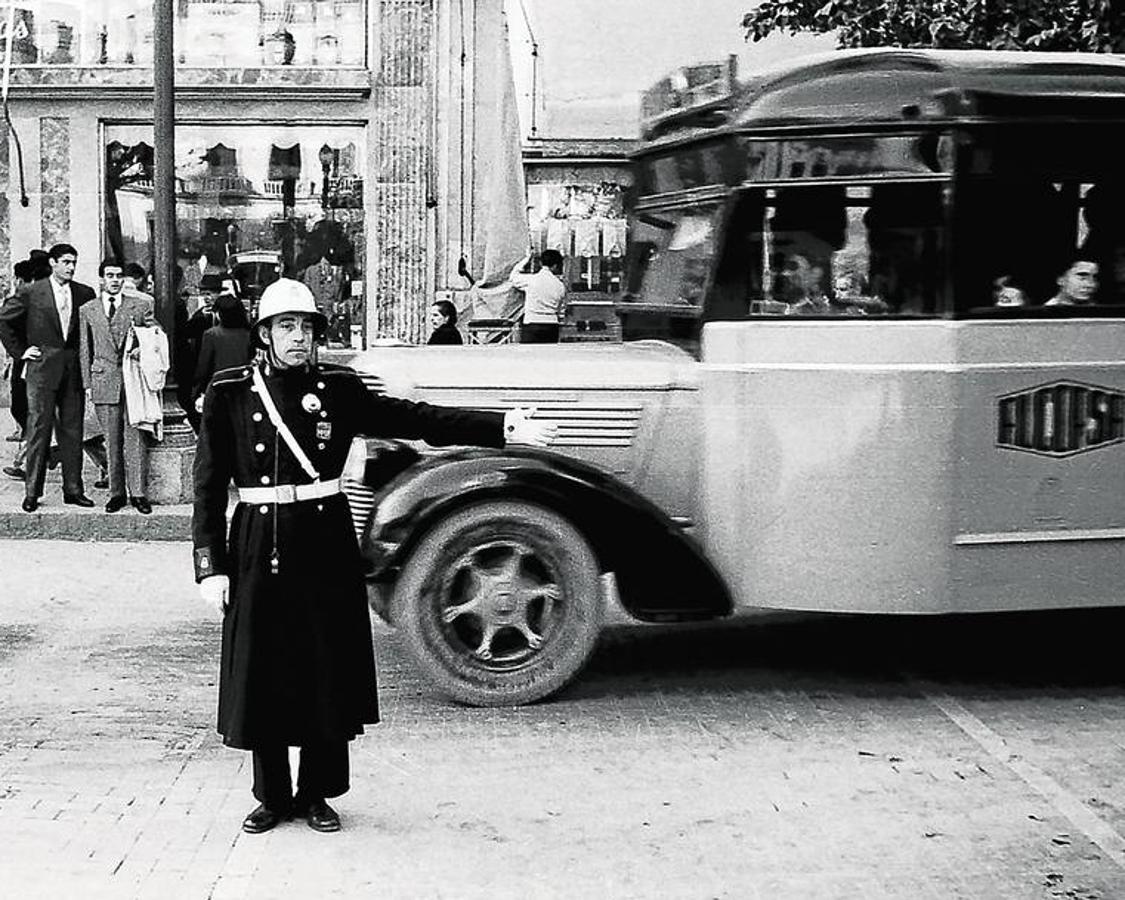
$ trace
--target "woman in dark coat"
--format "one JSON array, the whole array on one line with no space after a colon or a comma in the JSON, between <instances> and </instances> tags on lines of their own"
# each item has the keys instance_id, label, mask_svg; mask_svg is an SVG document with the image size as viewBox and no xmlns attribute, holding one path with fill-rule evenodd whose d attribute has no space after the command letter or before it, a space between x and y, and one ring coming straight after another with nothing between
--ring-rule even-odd
<instances>
[{"instance_id":1,"label":"woman in dark coat","mask_svg":"<svg viewBox=\"0 0 1125 900\"><path fill-rule=\"evenodd\" d=\"M450 301L440 300L431 305L430 320L434 330L426 344L431 345L461 345L463 341L460 333L456 327L457 317L457 312L455 307Z\"/></svg>"},{"instance_id":2,"label":"woman in dark coat","mask_svg":"<svg viewBox=\"0 0 1125 900\"><path fill-rule=\"evenodd\" d=\"M214 304L214 310L219 320L218 324L209 328L203 333L193 379L193 400L198 412L202 397L214 374L224 369L245 365L252 358L250 324L244 304L234 294L224 293L217 298Z\"/></svg>"}]
</instances>

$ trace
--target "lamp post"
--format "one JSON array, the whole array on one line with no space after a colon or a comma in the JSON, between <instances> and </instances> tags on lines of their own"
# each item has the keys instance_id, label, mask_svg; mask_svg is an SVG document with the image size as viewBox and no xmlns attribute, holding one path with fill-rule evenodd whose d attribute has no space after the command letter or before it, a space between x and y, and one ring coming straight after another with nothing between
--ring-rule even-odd
<instances>
[{"instance_id":1,"label":"lamp post","mask_svg":"<svg viewBox=\"0 0 1125 900\"><path fill-rule=\"evenodd\" d=\"M329 202L329 182L331 170L334 162L335 155L332 149L326 144L319 149L318 157L322 168L322 209L327 210Z\"/></svg>"},{"instance_id":2,"label":"lamp post","mask_svg":"<svg viewBox=\"0 0 1125 900\"><path fill-rule=\"evenodd\" d=\"M176 239L175 190L175 117L174 0L153 0L154 49L153 76L154 95L153 106L154 143L153 270L157 319L167 335L173 365L163 398L164 427L163 440L149 455L148 497L158 503L183 503L191 497L191 464L194 454L194 434L176 400L177 302L174 272Z\"/></svg>"},{"instance_id":3,"label":"lamp post","mask_svg":"<svg viewBox=\"0 0 1125 900\"><path fill-rule=\"evenodd\" d=\"M175 348L175 281L174 276L175 254L175 109L174 94L175 72L174 49L174 0L153 0L154 46L154 103L154 248L153 271L158 320L168 336L170 346Z\"/></svg>"}]
</instances>

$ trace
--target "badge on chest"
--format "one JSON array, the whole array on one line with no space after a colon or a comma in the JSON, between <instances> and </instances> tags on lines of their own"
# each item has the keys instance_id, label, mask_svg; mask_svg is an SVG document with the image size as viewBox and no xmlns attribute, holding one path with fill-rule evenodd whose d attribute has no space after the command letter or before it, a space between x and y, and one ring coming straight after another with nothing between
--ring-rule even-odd
<instances>
[{"instance_id":1,"label":"badge on chest","mask_svg":"<svg viewBox=\"0 0 1125 900\"><path fill-rule=\"evenodd\" d=\"M325 421L317 421L315 430L317 440L324 441L331 439L332 430L332 426L331 422Z\"/></svg>"}]
</instances>

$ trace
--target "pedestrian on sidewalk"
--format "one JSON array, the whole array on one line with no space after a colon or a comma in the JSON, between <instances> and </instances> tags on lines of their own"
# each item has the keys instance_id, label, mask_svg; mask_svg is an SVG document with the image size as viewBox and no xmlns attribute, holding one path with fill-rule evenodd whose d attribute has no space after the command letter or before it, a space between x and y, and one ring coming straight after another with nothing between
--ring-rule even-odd
<instances>
[{"instance_id":1,"label":"pedestrian on sidewalk","mask_svg":"<svg viewBox=\"0 0 1125 900\"><path fill-rule=\"evenodd\" d=\"M371 394L350 368L317 364L316 345L329 324L305 284L282 278L263 291L253 335L262 353L259 362L216 373L205 395L194 469L195 499L193 527L195 575L202 597L223 614L218 723L225 744L253 753L253 793L259 804L241 825L249 833L265 832L290 816L303 816L314 831L338 831L340 819L326 801L349 789L349 742L378 720L376 671L362 567L346 497L341 492L340 475L353 438L358 435L423 439L434 445L467 444L501 447L506 440L543 445L554 428L532 420L524 409L501 414L438 407ZM293 795L288 753L290 745L301 748L296 791ZM239 499L227 534L228 485L236 484Z\"/></svg>"},{"instance_id":2,"label":"pedestrian on sidewalk","mask_svg":"<svg viewBox=\"0 0 1125 900\"><path fill-rule=\"evenodd\" d=\"M110 495L105 506L106 512L114 513L129 503L142 514L151 513L151 506L147 498L147 465L148 449L142 432L126 422L124 399L123 354L130 331L135 327L147 327L155 324L153 299L148 295L137 291L126 294L124 268L117 260L107 259L100 264L101 291L97 301L85 304L80 310L80 367L87 400L92 403L105 438L108 461L108 484Z\"/></svg>"},{"instance_id":3,"label":"pedestrian on sidewalk","mask_svg":"<svg viewBox=\"0 0 1125 900\"><path fill-rule=\"evenodd\" d=\"M245 305L234 293L223 293L215 301L213 308L220 322L203 332L193 382L193 404L197 412L201 412L204 393L215 373L224 369L244 365L251 360L252 353L250 324Z\"/></svg>"},{"instance_id":4,"label":"pedestrian on sidewalk","mask_svg":"<svg viewBox=\"0 0 1125 900\"><path fill-rule=\"evenodd\" d=\"M79 306L96 296L90 287L73 280L78 251L70 244L60 243L53 246L48 253L51 277L20 289L0 307L0 339L11 356L24 361L28 400L27 450L24 511L33 513L38 507L44 484L52 429L57 428L63 477L63 503L86 507L95 505L84 493L82 477L82 427L84 402L78 356L79 344L78 324Z\"/></svg>"}]
</instances>

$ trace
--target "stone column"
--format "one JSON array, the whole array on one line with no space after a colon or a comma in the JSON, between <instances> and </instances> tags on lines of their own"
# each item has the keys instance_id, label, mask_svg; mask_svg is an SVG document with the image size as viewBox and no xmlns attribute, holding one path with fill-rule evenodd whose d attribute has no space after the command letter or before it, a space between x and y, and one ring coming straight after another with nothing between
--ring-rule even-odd
<instances>
[{"instance_id":1,"label":"stone column","mask_svg":"<svg viewBox=\"0 0 1125 900\"><path fill-rule=\"evenodd\" d=\"M428 211L433 83L432 48L434 32L434 0L380 0L372 5L377 38L373 91L368 142L372 156L369 167L373 177L367 207L367 223L374 252L369 262L368 334L417 342L423 338L430 291L429 256L432 237Z\"/></svg>"}]
</instances>

